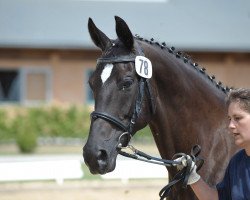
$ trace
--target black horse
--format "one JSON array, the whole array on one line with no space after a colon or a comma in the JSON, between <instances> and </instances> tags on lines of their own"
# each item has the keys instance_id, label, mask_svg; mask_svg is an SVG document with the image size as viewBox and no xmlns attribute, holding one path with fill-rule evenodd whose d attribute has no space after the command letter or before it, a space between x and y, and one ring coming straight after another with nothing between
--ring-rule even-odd
<instances>
[{"instance_id":1,"label":"black horse","mask_svg":"<svg viewBox=\"0 0 250 200\"><path fill-rule=\"evenodd\" d=\"M114 40L110 39L101 31L95 25L89 18L88 26L90 35L95 45L102 50L102 54L97 63L96 70L90 78L89 83L93 91L95 102L95 110L92 114L92 118L89 136L83 151L84 159L92 174L104 174L114 170L117 156L120 150L119 145L127 145L129 134L133 135L137 131L149 124L162 159L171 159L174 154L180 152L189 153L194 144L199 144L202 148L201 156L205 159L205 163L200 173L204 180L213 186L220 181L223 175L229 159L236 150L232 138L228 135L227 124L227 111L225 103L225 98L228 91L222 84L217 82L187 56L173 48L166 47L165 43L160 44L152 39L146 40L136 35L134 38L126 23L120 17L115 17L116 23L116 31L118 39ZM197 199L190 188L184 190L180 185L176 185L169 199L182 200ZM172 167L169 171L170 179L176 172Z\"/></svg>"}]
</instances>

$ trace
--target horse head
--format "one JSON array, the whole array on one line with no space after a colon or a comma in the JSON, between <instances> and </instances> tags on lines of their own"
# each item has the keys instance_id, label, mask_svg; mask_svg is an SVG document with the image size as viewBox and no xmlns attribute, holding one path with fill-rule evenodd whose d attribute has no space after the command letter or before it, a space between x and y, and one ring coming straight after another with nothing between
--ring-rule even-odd
<instances>
[{"instance_id":1,"label":"horse head","mask_svg":"<svg viewBox=\"0 0 250 200\"><path fill-rule=\"evenodd\" d=\"M134 38L127 24L120 18L115 16L116 26L116 31L118 38L115 40L110 39L101 31L97 28L90 17L88 27L90 35L95 45L101 49L102 53L101 57L97 61L96 69L89 80L89 84L93 92L95 103L95 109L91 116L92 117L88 139L83 149L83 153L84 159L90 170L94 174L98 173L102 175L115 169L116 159L121 147L127 145L132 135L138 130L146 126L150 120L154 107L153 98L154 96L149 77L143 77L136 72L135 63L137 58L143 55L143 51L138 43Z\"/></svg>"}]
</instances>

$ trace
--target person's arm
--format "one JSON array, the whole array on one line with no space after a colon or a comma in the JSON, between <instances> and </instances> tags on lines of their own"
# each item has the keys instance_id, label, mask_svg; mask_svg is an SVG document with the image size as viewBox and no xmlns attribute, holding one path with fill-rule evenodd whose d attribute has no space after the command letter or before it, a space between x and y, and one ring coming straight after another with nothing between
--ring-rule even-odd
<instances>
[{"instance_id":1,"label":"person's arm","mask_svg":"<svg viewBox=\"0 0 250 200\"><path fill-rule=\"evenodd\" d=\"M190 185L195 194L198 198L200 200L219 200L217 189L215 188L210 187L201 177L198 181Z\"/></svg>"},{"instance_id":2,"label":"person's arm","mask_svg":"<svg viewBox=\"0 0 250 200\"><path fill-rule=\"evenodd\" d=\"M191 161L192 162L191 166L190 173L187 183L188 186L189 184L195 194L198 198L200 200L219 200L218 192L216 188L213 188L208 185L200 176L196 171L197 166L196 166L195 162ZM183 156L181 157L176 159L175 161L181 162L181 164L177 165L177 169L180 170L187 166L187 160L189 160L192 158L189 156Z\"/></svg>"}]
</instances>

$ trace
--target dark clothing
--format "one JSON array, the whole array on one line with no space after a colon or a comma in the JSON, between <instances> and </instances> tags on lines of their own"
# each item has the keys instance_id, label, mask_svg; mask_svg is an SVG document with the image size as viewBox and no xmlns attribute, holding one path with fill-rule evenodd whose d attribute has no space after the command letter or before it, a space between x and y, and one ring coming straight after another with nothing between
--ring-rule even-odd
<instances>
[{"instance_id":1,"label":"dark clothing","mask_svg":"<svg viewBox=\"0 0 250 200\"><path fill-rule=\"evenodd\" d=\"M219 200L250 200L250 156L247 156L245 150L241 150L235 154L230 161L230 162L226 170L224 178L221 183L217 184L217 188L219 196Z\"/></svg>"}]
</instances>

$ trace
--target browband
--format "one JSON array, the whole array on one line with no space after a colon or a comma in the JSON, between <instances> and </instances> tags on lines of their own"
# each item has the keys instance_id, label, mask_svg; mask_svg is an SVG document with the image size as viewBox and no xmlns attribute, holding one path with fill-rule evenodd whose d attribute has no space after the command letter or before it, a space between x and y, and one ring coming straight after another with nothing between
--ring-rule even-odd
<instances>
[{"instance_id":1,"label":"browband","mask_svg":"<svg viewBox=\"0 0 250 200\"><path fill-rule=\"evenodd\" d=\"M116 63L129 62L133 62L135 61L135 57L137 56L134 55L130 56L126 55L122 56L120 56L107 58L103 57L105 58L99 58L97 59L97 63Z\"/></svg>"}]
</instances>

